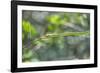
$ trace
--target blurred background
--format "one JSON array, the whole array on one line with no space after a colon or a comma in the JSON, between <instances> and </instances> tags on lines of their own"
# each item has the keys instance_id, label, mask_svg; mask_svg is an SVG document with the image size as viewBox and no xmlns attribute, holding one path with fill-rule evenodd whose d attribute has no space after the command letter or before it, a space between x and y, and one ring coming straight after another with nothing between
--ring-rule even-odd
<instances>
[{"instance_id":1,"label":"blurred background","mask_svg":"<svg viewBox=\"0 0 100 73\"><path fill-rule=\"evenodd\" d=\"M83 59L89 59L90 57L90 23L90 14L86 13L82 13L62 12L53 12L39 11L23 10L22 13L22 61L25 62L30 62L45 61L66 60Z\"/></svg>"}]
</instances>

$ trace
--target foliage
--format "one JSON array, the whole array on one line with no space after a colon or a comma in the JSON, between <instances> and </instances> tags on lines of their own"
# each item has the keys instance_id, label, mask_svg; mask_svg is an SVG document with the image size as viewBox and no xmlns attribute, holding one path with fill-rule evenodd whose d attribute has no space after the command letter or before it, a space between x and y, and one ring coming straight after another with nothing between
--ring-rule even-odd
<instances>
[{"instance_id":1,"label":"foliage","mask_svg":"<svg viewBox=\"0 0 100 73\"><path fill-rule=\"evenodd\" d=\"M32 24L28 21L23 20L22 24L23 32L23 38L24 40L24 33L25 33L27 36L29 33L30 37L31 38L37 34L37 32L34 26L32 26Z\"/></svg>"},{"instance_id":2,"label":"foliage","mask_svg":"<svg viewBox=\"0 0 100 73\"><path fill-rule=\"evenodd\" d=\"M23 11L24 14L23 16L22 27L23 48L23 52L22 54L23 58L23 62L43 61L61 60L81 59L84 59L89 58L90 50L89 40L90 36L89 25L90 25L89 20L89 14L83 13L76 13L54 12L47 12L46 15L42 12L38 12L39 13L38 17L40 14L42 17L42 13L44 14L43 16L46 16L43 19L39 20L41 19L36 20L35 17L30 17L29 19L27 18L27 20L23 18L26 16L26 17L28 16L29 18L29 15L25 14L24 12L29 12L27 11ZM33 10L31 13L32 16L32 12L33 12L34 16L35 15ZM40 23L37 21L41 21L42 20L42 22ZM44 33L41 35L39 34ZM35 16L37 17L37 15Z\"/></svg>"}]
</instances>

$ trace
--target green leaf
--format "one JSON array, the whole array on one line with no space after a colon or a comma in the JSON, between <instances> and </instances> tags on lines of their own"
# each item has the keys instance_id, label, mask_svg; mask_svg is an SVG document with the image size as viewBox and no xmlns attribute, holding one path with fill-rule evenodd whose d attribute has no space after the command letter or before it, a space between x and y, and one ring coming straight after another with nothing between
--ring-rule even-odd
<instances>
[{"instance_id":1,"label":"green leaf","mask_svg":"<svg viewBox=\"0 0 100 73\"><path fill-rule=\"evenodd\" d=\"M54 29L54 28L51 24L50 25L49 24L47 28L49 31L53 31Z\"/></svg>"},{"instance_id":2,"label":"green leaf","mask_svg":"<svg viewBox=\"0 0 100 73\"><path fill-rule=\"evenodd\" d=\"M31 36L31 37L37 34L37 32L34 26L28 21L23 20L22 25L23 30L25 33L29 33Z\"/></svg>"},{"instance_id":3,"label":"green leaf","mask_svg":"<svg viewBox=\"0 0 100 73\"><path fill-rule=\"evenodd\" d=\"M51 24L55 24L58 25L60 20L60 16L58 15L51 15L48 19Z\"/></svg>"}]
</instances>

